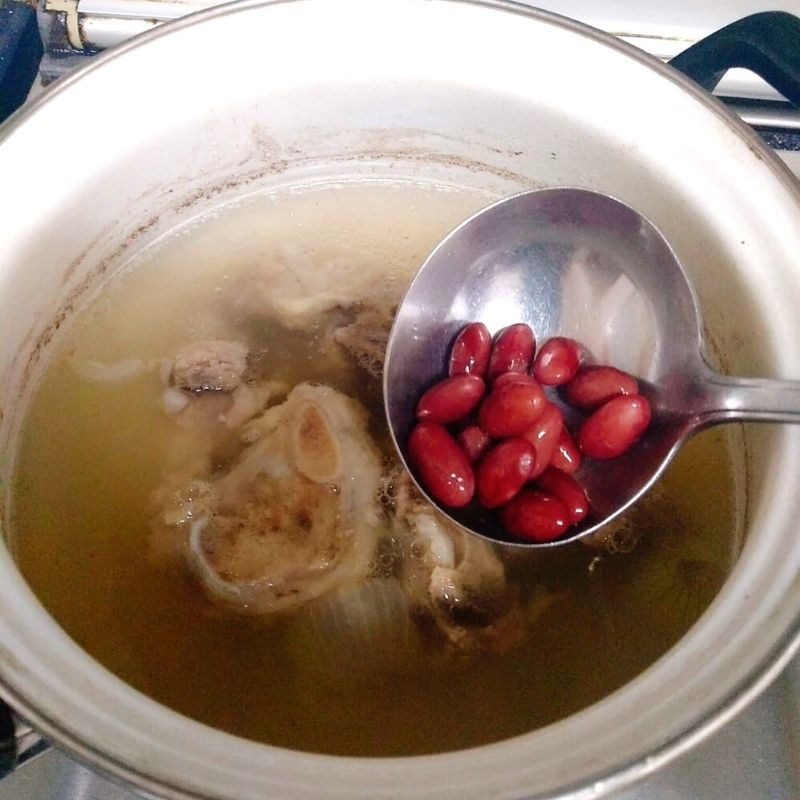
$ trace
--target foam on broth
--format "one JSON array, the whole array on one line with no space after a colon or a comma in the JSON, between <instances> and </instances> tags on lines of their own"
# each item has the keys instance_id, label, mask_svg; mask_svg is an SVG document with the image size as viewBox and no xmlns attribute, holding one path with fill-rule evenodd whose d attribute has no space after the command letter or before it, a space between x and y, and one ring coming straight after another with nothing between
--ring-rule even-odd
<instances>
[{"instance_id":1,"label":"foam on broth","mask_svg":"<svg viewBox=\"0 0 800 800\"><path fill-rule=\"evenodd\" d=\"M218 611L183 567L158 568L148 556L153 491L161 481L174 422L162 409L160 377L152 370L119 384L86 381L76 364L160 360L188 341L228 337L233 327L263 348L269 374L292 385L305 380L323 381L361 400L370 409L372 434L387 449L379 382L354 363L321 359L319 338L251 318L232 321L225 310L231 291L266 254L288 247L324 264L334 260L384 270L384 288L399 299L410 275L445 232L491 199L481 194L437 185L361 181L257 195L184 227L142 253L85 308L55 350L26 416L12 492L13 545L22 573L58 623L98 661L139 690L183 714L238 735L281 746L322 753L377 756L431 753L479 745L533 730L583 708L623 685L657 659L686 632L713 598L733 562L737 527L730 441L722 432L704 432L683 450L656 493L637 510L609 553L578 544L508 562L508 571L524 587L543 589L550 598L519 647L506 654L482 654L465 665L448 663L432 651L421 668L405 673L354 674L335 654L315 652L323 644L299 631L297 617L271 623Z\"/></svg>"}]
</instances>

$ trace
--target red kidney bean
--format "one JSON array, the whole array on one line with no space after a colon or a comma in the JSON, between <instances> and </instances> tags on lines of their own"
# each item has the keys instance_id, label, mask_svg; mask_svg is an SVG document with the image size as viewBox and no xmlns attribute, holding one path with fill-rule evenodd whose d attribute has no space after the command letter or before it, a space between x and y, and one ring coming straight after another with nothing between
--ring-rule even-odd
<instances>
[{"instance_id":1,"label":"red kidney bean","mask_svg":"<svg viewBox=\"0 0 800 800\"><path fill-rule=\"evenodd\" d=\"M536 459L534 467L530 475L531 480L541 474L549 465L557 448L563 426L563 415L559 408L552 404L548 403L539 419L528 429L523 433L522 437L531 443L536 454Z\"/></svg>"},{"instance_id":2,"label":"red kidney bean","mask_svg":"<svg viewBox=\"0 0 800 800\"><path fill-rule=\"evenodd\" d=\"M547 403L545 393L537 383L509 383L491 392L481 404L478 414L478 425L491 438L502 438L521 435L537 421L542 414Z\"/></svg>"},{"instance_id":3,"label":"red kidney bean","mask_svg":"<svg viewBox=\"0 0 800 800\"><path fill-rule=\"evenodd\" d=\"M510 383L519 383L536 384L537 382L532 376L527 373L511 372L506 372L499 376L493 381L492 386L495 389Z\"/></svg>"},{"instance_id":4,"label":"red kidney bean","mask_svg":"<svg viewBox=\"0 0 800 800\"><path fill-rule=\"evenodd\" d=\"M561 432L556 449L551 460L551 466L568 474L574 473L580 466L582 459L580 451L569 431L564 427Z\"/></svg>"},{"instance_id":5,"label":"red kidney bean","mask_svg":"<svg viewBox=\"0 0 800 800\"><path fill-rule=\"evenodd\" d=\"M471 323L464 327L457 336L452 346L449 364L449 375L472 374L481 377L485 374L489 361L492 344L491 336L487 327L482 323Z\"/></svg>"},{"instance_id":6,"label":"red kidney bean","mask_svg":"<svg viewBox=\"0 0 800 800\"><path fill-rule=\"evenodd\" d=\"M473 469L466 455L457 442L444 427L436 423L422 422L416 425L409 438L408 451L410 460L418 472L421 481L433 497L444 505L451 507L462 507L468 504L474 495L475 481Z\"/></svg>"},{"instance_id":7,"label":"red kidney bean","mask_svg":"<svg viewBox=\"0 0 800 800\"><path fill-rule=\"evenodd\" d=\"M555 337L546 341L537 354L533 366L532 373L540 384L548 386L559 386L572 380L578 371L580 360L580 346L574 340L563 337Z\"/></svg>"},{"instance_id":8,"label":"red kidney bean","mask_svg":"<svg viewBox=\"0 0 800 800\"><path fill-rule=\"evenodd\" d=\"M506 531L515 536L537 542L547 542L556 539L568 530L569 524L569 512L562 502L552 495L538 491L523 489L509 503L500 510L501 521Z\"/></svg>"},{"instance_id":9,"label":"red kidney bean","mask_svg":"<svg viewBox=\"0 0 800 800\"><path fill-rule=\"evenodd\" d=\"M560 500L568 511L570 524L575 524L581 521L587 516L590 507L588 498L582 487L569 475L550 466L536 480L536 486L551 494Z\"/></svg>"},{"instance_id":10,"label":"red kidney bean","mask_svg":"<svg viewBox=\"0 0 800 800\"><path fill-rule=\"evenodd\" d=\"M638 393L638 384L635 378L615 368L607 366L592 366L580 370L577 374L565 387L565 398L568 404L578 409L585 410L593 410L617 395L632 395Z\"/></svg>"},{"instance_id":11,"label":"red kidney bean","mask_svg":"<svg viewBox=\"0 0 800 800\"><path fill-rule=\"evenodd\" d=\"M474 463L480 459L492 441L477 425L466 426L458 435L457 439L462 448L471 462Z\"/></svg>"},{"instance_id":12,"label":"red kidney bean","mask_svg":"<svg viewBox=\"0 0 800 800\"><path fill-rule=\"evenodd\" d=\"M488 379L491 380L506 372L527 372L535 350L535 337L530 327L522 322L505 328L496 337L491 352L488 368Z\"/></svg>"},{"instance_id":13,"label":"red kidney bean","mask_svg":"<svg viewBox=\"0 0 800 800\"><path fill-rule=\"evenodd\" d=\"M649 402L641 395L633 394L614 397L593 413L583 424L578 433L578 445L585 456L596 459L603 460L614 458L623 454L638 440L649 424L651 417Z\"/></svg>"},{"instance_id":14,"label":"red kidney bean","mask_svg":"<svg viewBox=\"0 0 800 800\"><path fill-rule=\"evenodd\" d=\"M477 469L476 479L478 501L486 509L496 508L512 499L527 481L535 462L535 451L529 442L520 438L512 438L504 441L489 450Z\"/></svg>"},{"instance_id":15,"label":"red kidney bean","mask_svg":"<svg viewBox=\"0 0 800 800\"><path fill-rule=\"evenodd\" d=\"M476 408L485 392L485 385L483 379L476 375L468 374L461 374L446 378L436 384L423 394L417 406L416 414L420 420L445 424L454 422L466 416Z\"/></svg>"}]
</instances>

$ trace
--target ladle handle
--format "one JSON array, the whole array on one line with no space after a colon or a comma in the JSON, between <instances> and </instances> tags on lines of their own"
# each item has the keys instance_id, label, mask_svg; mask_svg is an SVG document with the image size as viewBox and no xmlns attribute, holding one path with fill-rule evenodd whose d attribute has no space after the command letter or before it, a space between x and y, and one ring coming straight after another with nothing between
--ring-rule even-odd
<instances>
[{"instance_id":1,"label":"ladle handle","mask_svg":"<svg viewBox=\"0 0 800 800\"><path fill-rule=\"evenodd\" d=\"M800 423L800 381L785 381L770 379L733 377L719 374L708 368L705 373L694 403L697 428L725 422L757 422Z\"/></svg>"}]
</instances>

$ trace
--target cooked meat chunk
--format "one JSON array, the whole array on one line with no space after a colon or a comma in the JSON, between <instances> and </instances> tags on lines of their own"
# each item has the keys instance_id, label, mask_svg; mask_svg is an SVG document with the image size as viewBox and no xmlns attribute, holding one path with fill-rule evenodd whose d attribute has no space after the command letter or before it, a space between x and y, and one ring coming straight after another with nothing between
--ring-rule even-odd
<instances>
[{"instance_id":1,"label":"cooked meat chunk","mask_svg":"<svg viewBox=\"0 0 800 800\"><path fill-rule=\"evenodd\" d=\"M434 629L451 647L461 651L487 650L497 652L508 650L522 639L525 621L515 593L507 581L504 567L491 544L463 531L447 520L420 497L407 477L402 476L397 494L396 507L401 536L406 544L404 582L413 608L420 623Z\"/></svg>"},{"instance_id":2,"label":"cooked meat chunk","mask_svg":"<svg viewBox=\"0 0 800 800\"><path fill-rule=\"evenodd\" d=\"M350 324L336 329L333 334L333 339L342 346L372 377L381 379L386 348L394 314L394 306L388 306L381 308L374 306L366 306L358 312L354 321Z\"/></svg>"},{"instance_id":3,"label":"cooked meat chunk","mask_svg":"<svg viewBox=\"0 0 800 800\"><path fill-rule=\"evenodd\" d=\"M366 260L337 258L324 261L298 247L280 248L265 256L263 262L252 270L239 287L234 303L237 312L243 312L267 319L276 319L284 326L297 329L307 327L319 321L320 315L337 308L342 309L351 308L368 299L383 299L388 294L384 275Z\"/></svg>"},{"instance_id":4,"label":"cooked meat chunk","mask_svg":"<svg viewBox=\"0 0 800 800\"><path fill-rule=\"evenodd\" d=\"M194 342L177 351L170 361L166 362L162 374L167 385L190 392L214 391L219 392L232 392L241 384L247 361L247 349L241 342L218 340Z\"/></svg>"}]
</instances>

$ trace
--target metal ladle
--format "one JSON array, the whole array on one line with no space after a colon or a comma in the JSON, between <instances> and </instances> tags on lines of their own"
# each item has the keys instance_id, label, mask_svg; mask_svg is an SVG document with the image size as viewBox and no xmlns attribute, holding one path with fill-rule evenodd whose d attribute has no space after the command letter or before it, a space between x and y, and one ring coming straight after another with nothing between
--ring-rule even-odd
<instances>
[{"instance_id":1,"label":"metal ladle","mask_svg":"<svg viewBox=\"0 0 800 800\"><path fill-rule=\"evenodd\" d=\"M465 221L438 245L415 276L397 312L387 346L384 370L384 397L388 421L396 447L422 493L459 525L485 538L532 547L551 547L588 535L623 513L658 480L682 444L698 430L727 421L800 422L800 383L730 377L715 372L707 363L698 303L686 273L667 242L653 224L630 207L606 195L583 189L561 188L525 192L497 202ZM512 323L525 322L534 330L538 344L555 335L572 337L582 343L598 363L609 364L636 376L653 412L651 424L639 442L623 456L609 461L585 460L575 477L589 495L592 511L585 521L554 542L542 544L518 541L504 532L495 515L472 504L464 509L446 509L430 497L406 461L406 443L415 420L415 406L422 392L443 377L451 343L464 324L475 321L485 322L492 334Z\"/></svg>"}]
</instances>

